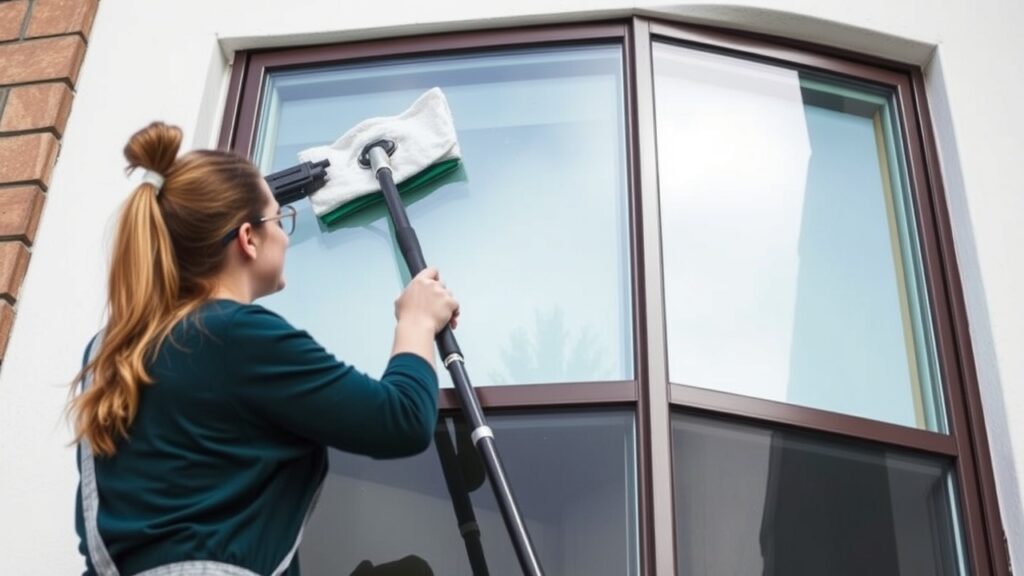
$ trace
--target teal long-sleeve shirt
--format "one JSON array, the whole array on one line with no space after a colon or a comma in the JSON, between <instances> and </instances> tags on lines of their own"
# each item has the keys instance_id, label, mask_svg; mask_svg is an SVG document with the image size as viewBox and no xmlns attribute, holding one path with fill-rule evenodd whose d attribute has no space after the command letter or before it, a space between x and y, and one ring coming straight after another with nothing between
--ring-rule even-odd
<instances>
[{"instance_id":1,"label":"teal long-sleeve shirt","mask_svg":"<svg viewBox=\"0 0 1024 576\"><path fill-rule=\"evenodd\" d=\"M261 306L216 299L203 305L193 316L179 324L161 347L149 371L155 382L142 388L138 413L127 440L119 441L115 457L95 459L99 499L98 530L122 575L185 560L211 560L238 565L260 574L270 574L292 548L327 468L327 446L382 459L414 455L429 447L437 417L437 376L429 362L414 354L394 355L379 381L336 359L308 335ZM95 572L88 558L79 492L76 523L89 576ZM299 575L297 555L285 575Z\"/></svg>"}]
</instances>

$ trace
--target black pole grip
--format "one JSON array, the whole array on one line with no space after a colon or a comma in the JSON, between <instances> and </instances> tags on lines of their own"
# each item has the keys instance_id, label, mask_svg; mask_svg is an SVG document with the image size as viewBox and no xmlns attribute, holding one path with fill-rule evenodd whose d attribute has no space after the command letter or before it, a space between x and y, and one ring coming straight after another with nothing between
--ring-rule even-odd
<instances>
[{"instance_id":1,"label":"black pole grip","mask_svg":"<svg viewBox=\"0 0 1024 576\"><path fill-rule=\"evenodd\" d=\"M427 267L422 252L415 230L411 227L396 229L396 239L403 257L412 276L416 275ZM446 327L434 337L444 360L453 354L461 355L461 351L450 327Z\"/></svg>"},{"instance_id":2,"label":"black pole grip","mask_svg":"<svg viewBox=\"0 0 1024 576\"><path fill-rule=\"evenodd\" d=\"M461 351L453 332L449 326L445 326L435 337L439 349L441 353L442 359L448 358L453 354L458 354L461 358Z\"/></svg>"},{"instance_id":3,"label":"black pole grip","mask_svg":"<svg viewBox=\"0 0 1024 576\"><path fill-rule=\"evenodd\" d=\"M418 240L417 236L413 228L409 227L395 229L395 234L401 252L406 262L411 275L415 276L421 272L426 266Z\"/></svg>"}]
</instances>

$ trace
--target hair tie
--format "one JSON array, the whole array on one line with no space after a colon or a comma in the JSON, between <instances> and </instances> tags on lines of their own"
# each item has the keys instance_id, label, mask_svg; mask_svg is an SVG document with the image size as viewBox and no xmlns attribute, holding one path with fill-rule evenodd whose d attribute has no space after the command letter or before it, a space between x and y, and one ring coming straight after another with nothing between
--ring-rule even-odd
<instances>
[{"instance_id":1,"label":"hair tie","mask_svg":"<svg viewBox=\"0 0 1024 576\"><path fill-rule=\"evenodd\" d=\"M146 170L143 174L142 179L142 183L148 183L154 186L156 190L158 196L166 179L160 174L154 171Z\"/></svg>"}]
</instances>

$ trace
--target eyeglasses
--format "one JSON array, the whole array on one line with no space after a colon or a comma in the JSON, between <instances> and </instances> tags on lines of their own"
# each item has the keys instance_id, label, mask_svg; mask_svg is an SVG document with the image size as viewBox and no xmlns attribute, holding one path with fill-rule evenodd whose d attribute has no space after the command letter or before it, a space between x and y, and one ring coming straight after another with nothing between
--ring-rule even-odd
<instances>
[{"instance_id":1,"label":"eyeglasses","mask_svg":"<svg viewBox=\"0 0 1024 576\"><path fill-rule=\"evenodd\" d=\"M246 222L254 226L259 225L267 222L276 221L281 229L289 236L293 233L295 227L296 211L292 205L281 206L276 216L264 217L252 221ZM230 231L222 240L223 245L229 244L240 232L241 224Z\"/></svg>"}]
</instances>

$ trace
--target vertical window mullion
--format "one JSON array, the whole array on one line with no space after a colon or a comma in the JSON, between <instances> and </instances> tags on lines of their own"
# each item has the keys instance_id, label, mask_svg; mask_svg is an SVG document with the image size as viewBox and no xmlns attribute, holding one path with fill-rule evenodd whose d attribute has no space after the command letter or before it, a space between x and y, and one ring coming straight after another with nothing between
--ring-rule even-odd
<instances>
[{"instance_id":1,"label":"vertical window mullion","mask_svg":"<svg viewBox=\"0 0 1024 576\"><path fill-rule=\"evenodd\" d=\"M673 504L667 360L662 271L662 255L658 189L654 103L652 46L649 21L635 18L633 28L633 47L638 164L634 167L639 188L639 213L642 226L635 232L642 247L642 292L639 296L644 304L645 331L641 336L646 348L639 360L641 438L644 469L646 473L645 500L642 504L648 516L645 527L650 532L646 536L646 552L652 556L645 564L652 574L666 576L675 573L675 545Z\"/></svg>"}]
</instances>

